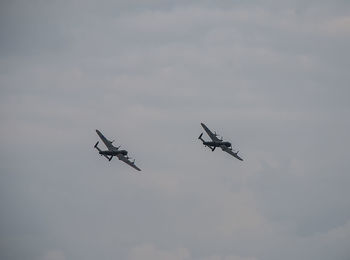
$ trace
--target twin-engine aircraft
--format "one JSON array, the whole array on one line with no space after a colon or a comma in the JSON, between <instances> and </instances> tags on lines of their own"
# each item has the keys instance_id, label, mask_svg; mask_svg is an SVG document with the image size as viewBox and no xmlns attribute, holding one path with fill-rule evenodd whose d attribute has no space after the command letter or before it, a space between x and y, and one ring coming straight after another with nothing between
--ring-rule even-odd
<instances>
[{"instance_id":1,"label":"twin-engine aircraft","mask_svg":"<svg viewBox=\"0 0 350 260\"><path fill-rule=\"evenodd\" d=\"M98 146L99 142L97 142L94 146L99 152L100 155L105 157L110 161L112 160L113 156L119 157L117 158L122 161L139 171L141 171L142 170L135 165L135 160L131 161L130 162L131 157L128 157L128 152L125 150L120 150L120 145L119 147L115 147L112 143L114 142L109 140L98 130L95 131L106 146L108 150L101 150Z\"/></svg>"},{"instance_id":2,"label":"twin-engine aircraft","mask_svg":"<svg viewBox=\"0 0 350 260\"><path fill-rule=\"evenodd\" d=\"M219 147L224 151L228 153L233 156L239 160L243 161L243 159L242 158L238 156L238 150L237 152L233 152L231 143L218 138L216 133L212 133L209 129L205 124L201 123L201 125L204 129L212 141L205 141L202 137L203 133L202 132L198 138L199 139L202 141L204 146L208 147L213 151L217 148L215 147Z\"/></svg>"}]
</instances>

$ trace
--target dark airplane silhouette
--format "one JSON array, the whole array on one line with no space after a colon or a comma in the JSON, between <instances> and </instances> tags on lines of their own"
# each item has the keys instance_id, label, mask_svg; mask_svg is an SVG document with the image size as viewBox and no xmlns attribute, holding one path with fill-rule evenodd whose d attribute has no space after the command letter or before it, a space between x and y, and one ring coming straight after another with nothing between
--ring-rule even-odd
<instances>
[{"instance_id":1,"label":"dark airplane silhouette","mask_svg":"<svg viewBox=\"0 0 350 260\"><path fill-rule=\"evenodd\" d=\"M243 159L242 158L238 156L238 150L237 152L233 152L231 143L223 140L221 137L220 139L216 136L219 136L215 133L212 133L207 126L203 123L201 123L201 125L204 129L212 141L205 141L202 137L203 133L202 132L198 138L199 139L200 139L206 147L208 147L213 151L217 148L215 147L219 147L224 151L228 153L233 156L239 160L243 161Z\"/></svg>"},{"instance_id":2,"label":"dark airplane silhouette","mask_svg":"<svg viewBox=\"0 0 350 260\"><path fill-rule=\"evenodd\" d=\"M128 159L132 159L126 155L129 153L125 150L119 150L120 146L118 147L113 146L113 141L109 141L99 130L96 130L96 132L106 146L108 150L102 150L97 146L99 143L98 141L94 146L99 152L100 155L106 157L110 162L114 156L118 157L119 160L121 160L135 169L139 171L141 171L142 170L135 165L135 160L131 161Z\"/></svg>"}]
</instances>

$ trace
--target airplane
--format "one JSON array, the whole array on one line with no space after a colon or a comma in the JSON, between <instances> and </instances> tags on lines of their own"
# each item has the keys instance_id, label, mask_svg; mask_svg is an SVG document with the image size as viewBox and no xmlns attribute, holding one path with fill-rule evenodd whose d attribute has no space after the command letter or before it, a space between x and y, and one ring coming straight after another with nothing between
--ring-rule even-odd
<instances>
[{"instance_id":1,"label":"airplane","mask_svg":"<svg viewBox=\"0 0 350 260\"><path fill-rule=\"evenodd\" d=\"M116 147L112 144L115 141L110 141L98 130L95 131L106 146L108 150L102 150L98 147L99 141L93 146L98 150L100 155L105 157L106 158L110 161L112 160L113 156L119 157L117 158L135 169L139 171L141 171L142 170L135 165L135 160L132 161L128 160L132 158L128 157L128 152L125 150L119 150L120 146Z\"/></svg>"},{"instance_id":2,"label":"airplane","mask_svg":"<svg viewBox=\"0 0 350 260\"><path fill-rule=\"evenodd\" d=\"M212 141L206 141L202 138L203 134L202 132L199 137L197 138L201 140L204 146L208 147L213 151L217 148L215 147L219 147L224 151L228 153L233 156L239 160L243 161L243 159L239 156L238 155L238 150L237 152L233 152L231 143L226 141L223 141L222 137L219 139L217 134L216 133L212 133L207 126L203 123L201 123L201 125L204 129Z\"/></svg>"}]
</instances>

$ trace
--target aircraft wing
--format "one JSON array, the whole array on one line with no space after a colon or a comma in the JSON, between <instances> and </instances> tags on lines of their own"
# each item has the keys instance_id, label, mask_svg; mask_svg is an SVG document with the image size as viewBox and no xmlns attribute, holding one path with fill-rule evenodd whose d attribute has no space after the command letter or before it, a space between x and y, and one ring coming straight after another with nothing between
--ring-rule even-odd
<instances>
[{"instance_id":1,"label":"aircraft wing","mask_svg":"<svg viewBox=\"0 0 350 260\"><path fill-rule=\"evenodd\" d=\"M96 130L96 132L100 138L106 146L109 149L107 150L112 150L116 148L112 145L112 142L107 139L99 130Z\"/></svg>"},{"instance_id":2,"label":"aircraft wing","mask_svg":"<svg viewBox=\"0 0 350 260\"><path fill-rule=\"evenodd\" d=\"M128 158L121 154L118 154L117 156L119 160L123 161L124 162L135 169L139 171L141 171L141 169L136 166L134 162L130 161Z\"/></svg>"},{"instance_id":3,"label":"aircraft wing","mask_svg":"<svg viewBox=\"0 0 350 260\"><path fill-rule=\"evenodd\" d=\"M236 153L232 151L233 150L223 145L221 147L223 151L227 152L228 153L233 156L239 160L243 161L243 160L239 155L238 157L238 152Z\"/></svg>"},{"instance_id":4,"label":"aircraft wing","mask_svg":"<svg viewBox=\"0 0 350 260\"><path fill-rule=\"evenodd\" d=\"M220 142L222 140L219 140L215 134L211 132L209 128L203 123L201 123L201 125L204 129L208 135L212 140L212 141L216 142Z\"/></svg>"}]
</instances>

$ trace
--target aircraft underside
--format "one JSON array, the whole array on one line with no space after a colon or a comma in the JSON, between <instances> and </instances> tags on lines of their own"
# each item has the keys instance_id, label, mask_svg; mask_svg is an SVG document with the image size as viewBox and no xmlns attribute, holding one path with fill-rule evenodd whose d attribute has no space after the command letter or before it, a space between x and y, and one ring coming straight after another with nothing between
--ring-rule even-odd
<instances>
[{"instance_id":1,"label":"aircraft underside","mask_svg":"<svg viewBox=\"0 0 350 260\"><path fill-rule=\"evenodd\" d=\"M213 152L216 148L216 147L220 147L224 152L228 153L233 156L239 160L243 161L243 159L239 156L238 155L238 151L236 152L233 151L231 143L226 141L223 141L223 137L220 138L219 139L217 134L212 132L205 124L201 123L201 125L204 129L208 135L210 137L211 141L207 141L202 138L203 134L202 132L198 138L199 139L200 139L205 146L210 148Z\"/></svg>"},{"instance_id":2,"label":"aircraft underside","mask_svg":"<svg viewBox=\"0 0 350 260\"><path fill-rule=\"evenodd\" d=\"M112 156L116 156L120 154L124 155L124 156L128 154L128 152L124 150L116 151L112 151L107 150L103 151L100 151L99 154L104 155Z\"/></svg>"}]
</instances>

